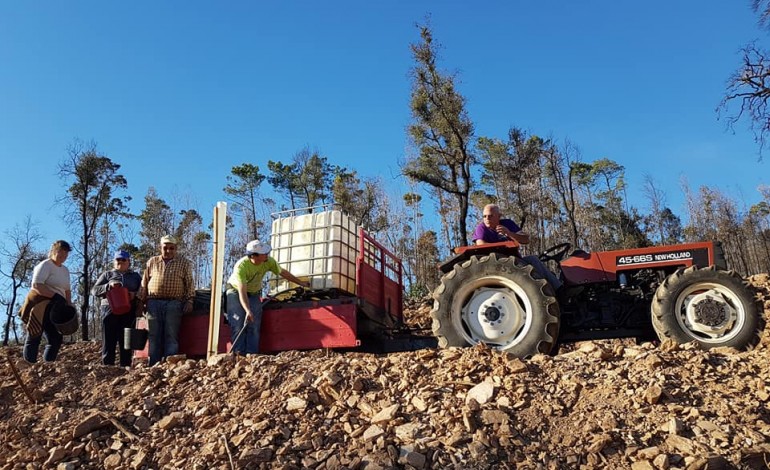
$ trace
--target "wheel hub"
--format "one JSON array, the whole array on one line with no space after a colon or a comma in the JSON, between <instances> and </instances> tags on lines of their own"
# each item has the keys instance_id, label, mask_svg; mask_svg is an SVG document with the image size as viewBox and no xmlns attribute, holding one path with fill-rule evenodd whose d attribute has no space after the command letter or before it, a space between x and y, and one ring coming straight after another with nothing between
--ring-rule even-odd
<instances>
[{"instance_id":1,"label":"wheel hub","mask_svg":"<svg viewBox=\"0 0 770 470\"><path fill-rule=\"evenodd\" d=\"M692 330L702 333L712 337L723 334L731 328L735 320L734 310L724 297L718 291L712 290L706 290L695 295L690 298L686 305L685 314L686 322Z\"/></svg>"},{"instance_id":2,"label":"wheel hub","mask_svg":"<svg viewBox=\"0 0 770 470\"><path fill-rule=\"evenodd\" d=\"M467 327L468 332L474 341L497 344L504 347L514 341L524 325L526 318L526 312L519 303L513 293L505 288L491 288L486 287L476 289L462 311L463 320Z\"/></svg>"},{"instance_id":3,"label":"wheel hub","mask_svg":"<svg viewBox=\"0 0 770 470\"><path fill-rule=\"evenodd\" d=\"M713 327L720 325L727 319L727 313L724 304L718 302L711 298L708 298L694 306L694 319L700 323Z\"/></svg>"},{"instance_id":4,"label":"wheel hub","mask_svg":"<svg viewBox=\"0 0 770 470\"><path fill-rule=\"evenodd\" d=\"M496 306L492 305L485 308L483 315L486 319L486 320L490 322L494 322L500 319L501 315L500 310Z\"/></svg>"}]
</instances>

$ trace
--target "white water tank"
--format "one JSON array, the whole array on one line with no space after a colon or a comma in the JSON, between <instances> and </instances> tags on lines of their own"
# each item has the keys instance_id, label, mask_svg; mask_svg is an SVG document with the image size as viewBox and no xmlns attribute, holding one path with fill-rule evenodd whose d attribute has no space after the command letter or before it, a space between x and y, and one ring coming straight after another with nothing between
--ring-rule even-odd
<instances>
[{"instance_id":1,"label":"white water tank","mask_svg":"<svg viewBox=\"0 0 770 470\"><path fill-rule=\"evenodd\" d=\"M328 289L335 288L355 295L356 259L358 251L358 227L346 214L339 210L326 210L326 211L295 215L297 211L288 211L277 214L272 224L271 245L273 249L271 253L280 266L296 276L310 281L312 289ZM272 295L296 286L283 278L271 276L268 280L268 293Z\"/></svg>"}]
</instances>

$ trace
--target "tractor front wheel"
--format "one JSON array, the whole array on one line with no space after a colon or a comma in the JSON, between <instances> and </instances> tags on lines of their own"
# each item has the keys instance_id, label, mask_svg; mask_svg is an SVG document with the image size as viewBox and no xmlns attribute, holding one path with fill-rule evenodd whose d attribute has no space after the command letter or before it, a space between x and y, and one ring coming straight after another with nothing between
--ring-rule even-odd
<instances>
[{"instance_id":1,"label":"tractor front wheel","mask_svg":"<svg viewBox=\"0 0 770 470\"><path fill-rule=\"evenodd\" d=\"M720 271L713 266L701 269L694 266L684 269L680 269L668 277L657 289L652 304L653 325L660 339L670 338L681 344L695 340L703 350L723 346L743 349L753 344L758 338L758 331L761 322L759 311L748 284L734 272Z\"/></svg>"},{"instance_id":2,"label":"tractor front wheel","mask_svg":"<svg viewBox=\"0 0 770 470\"><path fill-rule=\"evenodd\" d=\"M466 346L482 343L520 358L529 357L538 353L549 354L557 340L559 325L559 308L552 288L545 280L533 277L533 268L512 257L498 258L495 253L481 257L474 256L454 266L452 270L443 277L439 286L434 292L434 305L431 315L433 319L433 331L441 347Z\"/></svg>"}]
</instances>

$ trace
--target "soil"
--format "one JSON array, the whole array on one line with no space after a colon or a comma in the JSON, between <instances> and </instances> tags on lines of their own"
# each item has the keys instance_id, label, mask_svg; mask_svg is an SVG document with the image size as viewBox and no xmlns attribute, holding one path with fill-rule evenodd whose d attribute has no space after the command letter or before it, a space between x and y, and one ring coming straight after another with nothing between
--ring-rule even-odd
<instances>
[{"instance_id":1,"label":"soil","mask_svg":"<svg viewBox=\"0 0 770 470\"><path fill-rule=\"evenodd\" d=\"M314 469L458 468L575 469L590 468L635 469L770 469L770 332L763 327L759 344L749 352L718 348L703 352L692 345L636 343L614 340L579 343L557 355L518 360L483 347L376 354L322 350L239 357L220 355L205 361L176 356L151 368L140 362L128 369L98 365L100 344L84 342L64 345L57 362L30 365L20 358L20 348L4 348L0 362L0 468L215 469L255 468ZM766 274L751 278L767 319L770 308L770 281ZM429 303L417 303L407 313L413 326L429 328Z\"/></svg>"}]
</instances>

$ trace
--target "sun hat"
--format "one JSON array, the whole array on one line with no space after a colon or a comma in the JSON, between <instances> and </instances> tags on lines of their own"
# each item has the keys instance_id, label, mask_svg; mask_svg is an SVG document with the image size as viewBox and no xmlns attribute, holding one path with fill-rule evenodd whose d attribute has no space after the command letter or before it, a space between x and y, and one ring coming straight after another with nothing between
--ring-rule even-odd
<instances>
[{"instance_id":1,"label":"sun hat","mask_svg":"<svg viewBox=\"0 0 770 470\"><path fill-rule=\"evenodd\" d=\"M246 255L248 256L256 254L269 254L272 249L268 243L262 243L258 240L253 240L247 243L246 250Z\"/></svg>"}]
</instances>

